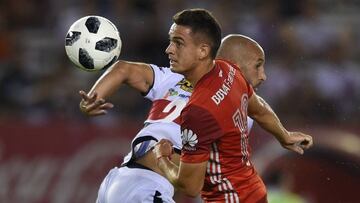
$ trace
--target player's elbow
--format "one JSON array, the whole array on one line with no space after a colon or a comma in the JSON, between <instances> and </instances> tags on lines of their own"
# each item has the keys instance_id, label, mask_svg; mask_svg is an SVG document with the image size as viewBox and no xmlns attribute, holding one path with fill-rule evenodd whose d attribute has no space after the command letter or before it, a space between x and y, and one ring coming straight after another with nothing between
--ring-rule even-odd
<instances>
[{"instance_id":1,"label":"player's elbow","mask_svg":"<svg viewBox=\"0 0 360 203\"><path fill-rule=\"evenodd\" d=\"M131 71L130 65L129 63L125 61L120 60L112 67L111 67L112 69L110 70L115 72L122 77L129 75L130 69Z\"/></svg>"}]
</instances>

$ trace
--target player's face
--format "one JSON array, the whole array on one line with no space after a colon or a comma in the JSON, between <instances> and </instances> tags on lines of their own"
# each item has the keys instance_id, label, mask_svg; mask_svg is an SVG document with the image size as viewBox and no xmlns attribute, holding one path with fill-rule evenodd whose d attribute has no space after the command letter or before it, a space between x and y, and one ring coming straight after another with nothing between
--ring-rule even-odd
<instances>
[{"instance_id":1,"label":"player's face","mask_svg":"<svg viewBox=\"0 0 360 203\"><path fill-rule=\"evenodd\" d=\"M267 77L266 76L264 66L265 62L265 58L264 53L261 47L258 47L253 53L250 58L250 59L247 64L243 71L245 76L251 85L255 88L259 87L260 84L265 81Z\"/></svg>"},{"instance_id":2,"label":"player's face","mask_svg":"<svg viewBox=\"0 0 360 203\"><path fill-rule=\"evenodd\" d=\"M171 27L169 31L169 38L170 42L165 52L167 53L170 61L170 67L172 71L177 73L184 74L196 67L198 60L198 50L199 48L197 44L195 43L191 29L189 27L185 26L178 25L174 23Z\"/></svg>"}]
</instances>

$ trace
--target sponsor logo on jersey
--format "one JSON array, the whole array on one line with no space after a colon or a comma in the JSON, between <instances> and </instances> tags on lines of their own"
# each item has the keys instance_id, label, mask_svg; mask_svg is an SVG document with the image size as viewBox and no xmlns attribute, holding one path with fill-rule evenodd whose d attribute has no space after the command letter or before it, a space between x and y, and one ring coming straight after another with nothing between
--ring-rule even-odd
<instances>
[{"instance_id":1,"label":"sponsor logo on jersey","mask_svg":"<svg viewBox=\"0 0 360 203\"><path fill-rule=\"evenodd\" d=\"M176 89L170 88L166 94L165 93L164 99L166 99L171 96L175 96L178 95L178 91L174 90Z\"/></svg>"},{"instance_id":2,"label":"sponsor logo on jersey","mask_svg":"<svg viewBox=\"0 0 360 203\"><path fill-rule=\"evenodd\" d=\"M180 86L181 89L187 92L188 92L192 93L193 89L193 87L189 81L187 81L184 77L181 81L176 84L176 86Z\"/></svg>"},{"instance_id":3,"label":"sponsor logo on jersey","mask_svg":"<svg viewBox=\"0 0 360 203\"><path fill-rule=\"evenodd\" d=\"M170 88L169 91L169 95L172 96L176 95L179 93L177 91L172 88Z\"/></svg>"},{"instance_id":4,"label":"sponsor logo on jersey","mask_svg":"<svg viewBox=\"0 0 360 203\"><path fill-rule=\"evenodd\" d=\"M197 136L192 130L188 129L184 129L182 132L181 138L182 140L183 148L188 151L195 151L196 149L196 145L198 142L198 140Z\"/></svg>"},{"instance_id":5,"label":"sponsor logo on jersey","mask_svg":"<svg viewBox=\"0 0 360 203\"><path fill-rule=\"evenodd\" d=\"M221 86L211 98L217 106L218 105L224 100L224 99L230 91L231 88L234 81L234 78L236 70L231 65L230 68L228 76L223 82Z\"/></svg>"},{"instance_id":6,"label":"sponsor logo on jersey","mask_svg":"<svg viewBox=\"0 0 360 203\"><path fill-rule=\"evenodd\" d=\"M190 95L180 94L179 93L179 97L184 98L190 98Z\"/></svg>"}]
</instances>

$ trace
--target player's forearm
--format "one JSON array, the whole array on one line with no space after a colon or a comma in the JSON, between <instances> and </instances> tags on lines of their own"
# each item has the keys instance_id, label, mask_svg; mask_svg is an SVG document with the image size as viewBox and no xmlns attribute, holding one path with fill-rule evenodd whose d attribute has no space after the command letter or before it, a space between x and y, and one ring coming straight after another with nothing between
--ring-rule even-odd
<instances>
[{"instance_id":1,"label":"player's forearm","mask_svg":"<svg viewBox=\"0 0 360 203\"><path fill-rule=\"evenodd\" d=\"M158 166L163 173L170 182L175 186L177 183L178 173L178 169L179 171L178 165L175 164L166 157L162 157L158 159Z\"/></svg>"},{"instance_id":2,"label":"player's forearm","mask_svg":"<svg viewBox=\"0 0 360 203\"><path fill-rule=\"evenodd\" d=\"M186 193L185 187L180 182L178 178L179 168L180 167L171 161L166 157L163 157L158 160L158 166L165 176L169 181L176 189L182 191L180 192Z\"/></svg>"},{"instance_id":3,"label":"player's forearm","mask_svg":"<svg viewBox=\"0 0 360 203\"><path fill-rule=\"evenodd\" d=\"M115 91L119 89L120 87L125 81L128 76L126 71L121 62L119 61L112 67L107 70L96 82L89 92L89 94L95 92L98 94L98 98L103 98L103 99L107 98L112 95Z\"/></svg>"},{"instance_id":4,"label":"player's forearm","mask_svg":"<svg viewBox=\"0 0 360 203\"><path fill-rule=\"evenodd\" d=\"M257 121L263 129L275 136L277 140L281 143L287 142L286 141L286 136L288 136L288 132L283 126L279 120L278 118L273 115L267 115L258 120Z\"/></svg>"},{"instance_id":5,"label":"player's forearm","mask_svg":"<svg viewBox=\"0 0 360 203\"><path fill-rule=\"evenodd\" d=\"M259 114L254 115L253 119L265 130L274 135L279 142L282 143L286 142L286 137L288 136L288 132L284 127L275 113L272 109L267 103L267 102L260 97L258 97L263 107Z\"/></svg>"}]
</instances>

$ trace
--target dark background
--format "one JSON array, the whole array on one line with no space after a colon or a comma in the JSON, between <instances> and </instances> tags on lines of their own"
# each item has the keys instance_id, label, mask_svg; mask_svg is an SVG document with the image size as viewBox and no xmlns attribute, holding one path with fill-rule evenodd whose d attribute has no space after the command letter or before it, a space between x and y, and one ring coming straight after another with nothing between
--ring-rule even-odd
<instances>
[{"instance_id":1,"label":"dark background","mask_svg":"<svg viewBox=\"0 0 360 203\"><path fill-rule=\"evenodd\" d=\"M145 118L150 104L141 97L139 93L124 87L110 100L116 105L109 115L99 118L85 118L78 109L79 98L78 89L88 91L102 72L88 73L76 68L67 59L64 48L64 38L69 27L75 20L87 15L99 15L107 18L117 25L123 42L121 59L151 63L168 66L168 59L164 52L168 42L168 30L172 22L170 17L182 9L199 7L209 9L217 18L222 26L224 36L231 33L245 34L259 42L267 55L265 67L268 78L258 92L273 108L288 129L304 131L314 136L315 146L302 157L282 150L273 138L255 125L251 135L253 150L253 160L272 194L283 199L276 202L358 202L356 193L360 185L360 69L359 65L360 25L360 2L353 0L293 0L245 1L151 0L82 0L68 1L46 0L5 0L0 2L0 202L94 202L99 184L110 168L117 165L129 148L130 141ZM176 197L179 202L191 202L180 195Z\"/></svg>"}]
</instances>

